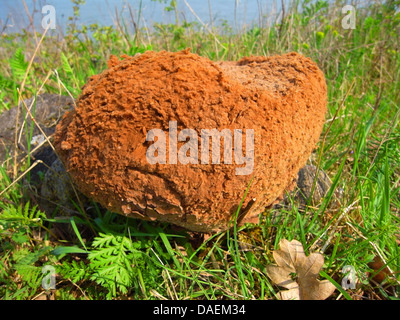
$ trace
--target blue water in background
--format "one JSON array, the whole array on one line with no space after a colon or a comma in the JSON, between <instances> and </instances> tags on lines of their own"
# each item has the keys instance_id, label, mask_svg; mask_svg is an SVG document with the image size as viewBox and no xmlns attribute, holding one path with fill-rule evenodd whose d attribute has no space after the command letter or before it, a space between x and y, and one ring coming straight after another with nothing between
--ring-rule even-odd
<instances>
[{"instance_id":1,"label":"blue water in background","mask_svg":"<svg viewBox=\"0 0 400 320\"><path fill-rule=\"evenodd\" d=\"M115 25L117 11L119 19L124 18L127 23L132 23L129 6L136 22L141 28L146 27L151 28L156 23L175 23L175 12L165 10L170 1L154 0L86 0L85 4L80 6L80 17L76 25L88 25L95 23L102 25ZM281 0L185 0L206 26L219 25L225 22L230 26L237 29L255 24L261 25L269 19L275 19L280 11ZM73 16L73 3L68 0L25 0L28 11L33 17L35 28L40 31L43 16L42 7L47 4L55 6L56 11L56 22L58 31L65 32L68 21L68 17ZM0 0L0 31L8 33L17 32L30 25L29 19L24 6L23 0ZM180 22L187 21L199 21L192 13L183 0L177 0ZM142 4L140 20L139 17L139 9Z\"/></svg>"}]
</instances>

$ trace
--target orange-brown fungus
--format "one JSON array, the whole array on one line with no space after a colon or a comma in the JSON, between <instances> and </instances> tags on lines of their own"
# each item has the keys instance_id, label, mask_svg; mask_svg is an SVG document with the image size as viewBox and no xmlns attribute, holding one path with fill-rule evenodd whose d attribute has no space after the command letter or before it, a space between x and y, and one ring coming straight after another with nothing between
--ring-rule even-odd
<instances>
[{"instance_id":1,"label":"orange-brown fungus","mask_svg":"<svg viewBox=\"0 0 400 320\"><path fill-rule=\"evenodd\" d=\"M313 61L296 53L267 57L246 57L237 62L214 62L185 50L181 52L148 52L136 57L123 56L122 60L112 56L105 71L90 78L77 102L77 109L66 114L57 128L55 139L55 148L80 191L112 211L136 218L169 222L194 231L213 232L226 229L231 218L235 214L248 186L252 182L239 217L240 222L254 221L265 208L281 198L285 190L292 188L299 169L303 166L315 147L321 133L326 113L327 93L324 75ZM234 161L224 161L224 139L221 139L220 164L211 164L212 152L208 164L201 162L201 129L215 129L221 131L227 129L233 134L235 129L241 129L243 133L241 152L246 155L246 128L254 131L254 166L249 174L238 175L236 169L246 165ZM169 128L175 120L178 134L184 129L194 129L198 138L198 164L169 161ZM147 133L153 129L163 130L167 139L166 163L151 164L146 157L146 151L159 140L146 141ZM178 141L178 152L187 141ZM161 152L153 154L160 157Z\"/></svg>"}]
</instances>

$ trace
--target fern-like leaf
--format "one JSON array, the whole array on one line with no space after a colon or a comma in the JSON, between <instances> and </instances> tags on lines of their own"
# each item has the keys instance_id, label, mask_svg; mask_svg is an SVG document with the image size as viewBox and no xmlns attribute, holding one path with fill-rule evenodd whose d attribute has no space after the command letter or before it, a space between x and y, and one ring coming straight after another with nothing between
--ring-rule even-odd
<instances>
[{"instance_id":1,"label":"fern-like leaf","mask_svg":"<svg viewBox=\"0 0 400 320\"><path fill-rule=\"evenodd\" d=\"M73 262L65 261L64 261L61 265L57 267L57 272L65 278L70 280L75 283L85 279L89 279L92 273L92 270L89 265L85 264L85 262L81 260L78 262L74 260L71 261Z\"/></svg>"},{"instance_id":2,"label":"fern-like leaf","mask_svg":"<svg viewBox=\"0 0 400 320\"><path fill-rule=\"evenodd\" d=\"M131 253L132 244L131 240L127 237L110 234L100 234L93 242L94 248L89 255L89 259L91 260L91 266L94 271L91 279L110 290L108 296L110 298L116 296L117 290L123 293L127 293L130 286L132 286L133 279L132 252Z\"/></svg>"},{"instance_id":3,"label":"fern-like leaf","mask_svg":"<svg viewBox=\"0 0 400 320\"><path fill-rule=\"evenodd\" d=\"M25 61L25 57L22 48L18 48L15 52L14 56L10 59L10 65L13 75L17 81L22 81L26 73L29 63Z\"/></svg>"},{"instance_id":4,"label":"fern-like leaf","mask_svg":"<svg viewBox=\"0 0 400 320\"><path fill-rule=\"evenodd\" d=\"M68 59L63 52L61 52L61 56L62 68L65 73L69 75L73 75L73 71L70 64L69 63Z\"/></svg>"},{"instance_id":5,"label":"fern-like leaf","mask_svg":"<svg viewBox=\"0 0 400 320\"><path fill-rule=\"evenodd\" d=\"M42 275L41 268L33 265L16 264L18 265L15 265L15 269L21 277L25 284L27 284L30 288L35 289L39 288L42 280Z\"/></svg>"},{"instance_id":6,"label":"fern-like leaf","mask_svg":"<svg viewBox=\"0 0 400 320\"><path fill-rule=\"evenodd\" d=\"M39 210L37 210L37 205L31 208L29 202L27 202L24 207L23 205L17 207L13 206L6 207L0 214L0 220L9 221L18 221L27 224L38 222L41 219L46 218L45 214Z\"/></svg>"}]
</instances>

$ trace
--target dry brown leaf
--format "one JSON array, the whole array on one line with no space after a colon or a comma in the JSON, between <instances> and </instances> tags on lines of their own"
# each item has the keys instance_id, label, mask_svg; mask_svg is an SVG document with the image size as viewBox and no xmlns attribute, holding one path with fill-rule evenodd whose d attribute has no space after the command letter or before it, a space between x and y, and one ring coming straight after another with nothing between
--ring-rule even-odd
<instances>
[{"instance_id":1,"label":"dry brown leaf","mask_svg":"<svg viewBox=\"0 0 400 320\"><path fill-rule=\"evenodd\" d=\"M327 280L322 281L318 280L319 273L324 263L324 257L318 253L313 253L306 257L302 244L296 240L289 241L283 238L279 243L280 249L273 252L273 256L277 265L270 265L266 267L266 273L275 284L288 290L281 291L279 295L282 300L324 300L330 296L335 290L335 286ZM295 280L291 277L295 274Z\"/></svg>"},{"instance_id":2,"label":"dry brown leaf","mask_svg":"<svg viewBox=\"0 0 400 320\"><path fill-rule=\"evenodd\" d=\"M385 265L384 261L378 256L375 256L372 262L368 263L369 267L375 271L372 274L372 280L379 284L380 284L390 275L390 271L389 270Z\"/></svg>"}]
</instances>

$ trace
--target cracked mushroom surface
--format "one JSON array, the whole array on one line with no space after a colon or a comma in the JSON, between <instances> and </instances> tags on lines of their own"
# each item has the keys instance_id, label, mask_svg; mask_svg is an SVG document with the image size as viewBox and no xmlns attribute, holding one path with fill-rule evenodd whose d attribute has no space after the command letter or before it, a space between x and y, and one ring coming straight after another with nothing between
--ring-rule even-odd
<instances>
[{"instance_id":1,"label":"cracked mushroom surface","mask_svg":"<svg viewBox=\"0 0 400 320\"><path fill-rule=\"evenodd\" d=\"M238 61L214 62L192 53L188 49L180 52L148 52L134 57L122 56L122 61L113 55L108 62L108 69L90 78L77 101L77 109L67 113L57 127L55 138L55 147L63 163L81 192L110 210L134 218L167 222L198 232L214 232L225 230L236 213L247 188L251 184L240 211L238 219L240 223L257 221L259 214L282 197L285 191L293 188L299 169L303 167L318 142L325 120L327 93L324 75L312 60L296 53L265 57L245 57ZM239 156L251 155L252 167L244 174L238 174L238 169L250 164L240 162L234 153L235 140L225 148L225 139L220 139L220 150L212 149L212 137L208 148L209 163L202 162L202 130L216 129L220 132L230 132L233 140L238 139L234 132L241 132L242 144L237 149ZM153 164L146 155L150 148L164 141L167 149L158 149L153 155L165 160ZM165 142L160 135L152 140L147 137L155 129L165 133ZM176 136L170 134L172 128L179 137L175 151L172 143ZM188 163L177 162L175 152L182 152L180 159L186 159ZM254 138L252 146L246 138L251 131ZM220 156L220 164L211 161L216 154ZM191 135L179 134L190 128Z\"/></svg>"}]
</instances>

